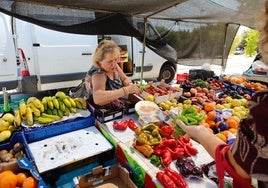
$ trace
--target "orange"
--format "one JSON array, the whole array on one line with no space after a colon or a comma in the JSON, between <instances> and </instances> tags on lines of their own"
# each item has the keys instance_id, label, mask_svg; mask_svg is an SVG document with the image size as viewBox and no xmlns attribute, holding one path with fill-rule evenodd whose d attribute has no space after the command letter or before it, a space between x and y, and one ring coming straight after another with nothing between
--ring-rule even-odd
<instances>
[{"instance_id":1,"label":"orange","mask_svg":"<svg viewBox=\"0 0 268 188\"><path fill-rule=\"evenodd\" d=\"M6 170L6 171L1 172L0 177L0 188L15 188L17 183L17 178L15 174L11 171L10 170Z\"/></svg>"},{"instance_id":2,"label":"orange","mask_svg":"<svg viewBox=\"0 0 268 188\"><path fill-rule=\"evenodd\" d=\"M217 133L216 136L220 139L225 142L227 141L227 139L224 134L220 133Z\"/></svg>"},{"instance_id":3,"label":"orange","mask_svg":"<svg viewBox=\"0 0 268 188\"><path fill-rule=\"evenodd\" d=\"M207 102L203 104L203 106L204 110L208 112L214 110L216 105L215 102Z\"/></svg>"},{"instance_id":4,"label":"orange","mask_svg":"<svg viewBox=\"0 0 268 188\"><path fill-rule=\"evenodd\" d=\"M210 128L210 125L206 122L200 122L200 126L201 125L207 128Z\"/></svg>"},{"instance_id":5,"label":"orange","mask_svg":"<svg viewBox=\"0 0 268 188\"><path fill-rule=\"evenodd\" d=\"M216 126L215 122L212 120L207 120L208 125L209 123L210 128L212 128Z\"/></svg>"},{"instance_id":6,"label":"orange","mask_svg":"<svg viewBox=\"0 0 268 188\"><path fill-rule=\"evenodd\" d=\"M19 173L15 176L17 176L17 186L20 186L18 187L22 186L22 185L24 181L27 177L26 174L21 172L22 173Z\"/></svg>"},{"instance_id":7,"label":"orange","mask_svg":"<svg viewBox=\"0 0 268 188\"><path fill-rule=\"evenodd\" d=\"M237 132L237 129L231 128L229 128L228 131L234 134L238 133Z\"/></svg>"},{"instance_id":8,"label":"orange","mask_svg":"<svg viewBox=\"0 0 268 188\"><path fill-rule=\"evenodd\" d=\"M228 130L224 130L224 131L219 132L224 135L226 138L227 140L228 138L229 131Z\"/></svg>"},{"instance_id":9,"label":"orange","mask_svg":"<svg viewBox=\"0 0 268 188\"><path fill-rule=\"evenodd\" d=\"M217 116L216 111L212 110L214 111L209 111L207 114L207 120L213 120L214 121L215 120Z\"/></svg>"},{"instance_id":10,"label":"orange","mask_svg":"<svg viewBox=\"0 0 268 188\"><path fill-rule=\"evenodd\" d=\"M240 118L238 116L234 115L233 115L228 119L235 119L233 120L237 121L238 125L240 122Z\"/></svg>"},{"instance_id":11,"label":"orange","mask_svg":"<svg viewBox=\"0 0 268 188\"><path fill-rule=\"evenodd\" d=\"M226 122L229 126L229 128L233 128L237 129L238 128L238 124L240 124L235 120L236 119L230 118L226 120Z\"/></svg>"},{"instance_id":12,"label":"orange","mask_svg":"<svg viewBox=\"0 0 268 188\"><path fill-rule=\"evenodd\" d=\"M22 188L37 188L38 184L38 182L34 177L30 176L31 177L28 177L23 181Z\"/></svg>"}]
</instances>

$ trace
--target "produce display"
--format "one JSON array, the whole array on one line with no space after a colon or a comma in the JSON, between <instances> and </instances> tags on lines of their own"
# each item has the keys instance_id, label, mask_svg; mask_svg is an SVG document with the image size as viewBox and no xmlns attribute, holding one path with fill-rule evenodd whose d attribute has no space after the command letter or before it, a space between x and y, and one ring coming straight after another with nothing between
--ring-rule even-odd
<instances>
[{"instance_id":1,"label":"produce display","mask_svg":"<svg viewBox=\"0 0 268 188\"><path fill-rule=\"evenodd\" d=\"M86 101L82 98L72 98L65 94L64 92L59 91L54 95L56 96L46 96L41 99L41 100L35 97L29 97L26 102L22 101L20 102L19 107L16 111L15 114L16 120L18 125L20 125L24 121L26 125L31 126L36 122L40 124L48 124L61 120L63 116L68 116L72 113L76 113L78 108L79 109L87 109L87 105Z\"/></svg>"},{"instance_id":2,"label":"produce display","mask_svg":"<svg viewBox=\"0 0 268 188\"><path fill-rule=\"evenodd\" d=\"M14 113L16 114L14 115L11 113L5 113L0 119L0 142L2 142L9 139L11 137L12 133L18 129L19 129L20 123L20 118L18 117L18 113Z\"/></svg>"}]
</instances>

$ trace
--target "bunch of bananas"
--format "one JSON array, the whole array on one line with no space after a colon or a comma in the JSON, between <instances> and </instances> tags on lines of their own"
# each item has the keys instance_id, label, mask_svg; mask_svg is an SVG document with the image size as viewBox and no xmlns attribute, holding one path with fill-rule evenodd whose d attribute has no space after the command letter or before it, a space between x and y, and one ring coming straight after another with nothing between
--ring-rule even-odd
<instances>
[{"instance_id":1,"label":"bunch of bananas","mask_svg":"<svg viewBox=\"0 0 268 188\"><path fill-rule=\"evenodd\" d=\"M18 111L18 115L20 116L21 120L26 120L27 124L27 125L31 126L35 123L33 122L35 121L41 124L48 124L59 120L64 116L68 116L72 113L76 113L78 108L79 109L87 109L87 105L85 100L82 98L72 98L61 91L59 91L53 96L46 96L41 99L41 100L35 97L29 97L26 102L22 101L20 103Z\"/></svg>"},{"instance_id":2,"label":"bunch of bananas","mask_svg":"<svg viewBox=\"0 0 268 188\"><path fill-rule=\"evenodd\" d=\"M7 113L3 115L0 119L0 142L4 141L8 139L9 139L12 134L13 131L17 129L19 125L17 125L17 120L13 114L11 113Z\"/></svg>"}]
</instances>

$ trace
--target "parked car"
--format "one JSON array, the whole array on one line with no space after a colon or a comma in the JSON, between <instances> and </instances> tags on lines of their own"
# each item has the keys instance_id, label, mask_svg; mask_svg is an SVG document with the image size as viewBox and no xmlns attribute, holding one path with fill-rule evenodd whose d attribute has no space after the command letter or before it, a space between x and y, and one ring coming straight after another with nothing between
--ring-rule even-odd
<instances>
[{"instance_id":1,"label":"parked car","mask_svg":"<svg viewBox=\"0 0 268 188\"><path fill-rule=\"evenodd\" d=\"M243 49L239 49L239 48L235 50L234 55L240 55L244 54L244 50Z\"/></svg>"}]
</instances>

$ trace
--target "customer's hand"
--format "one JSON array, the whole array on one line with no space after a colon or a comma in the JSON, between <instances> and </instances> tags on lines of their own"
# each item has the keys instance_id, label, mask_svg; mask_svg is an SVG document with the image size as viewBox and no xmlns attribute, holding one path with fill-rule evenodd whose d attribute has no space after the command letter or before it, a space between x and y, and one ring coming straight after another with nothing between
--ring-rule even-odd
<instances>
[{"instance_id":1,"label":"customer's hand","mask_svg":"<svg viewBox=\"0 0 268 188\"><path fill-rule=\"evenodd\" d=\"M140 94L141 92L141 91L138 85L136 84L133 84L126 86L127 90L128 90L129 94Z\"/></svg>"},{"instance_id":2,"label":"customer's hand","mask_svg":"<svg viewBox=\"0 0 268 188\"><path fill-rule=\"evenodd\" d=\"M207 133L205 134L210 134L210 131L209 133L208 129L201 125L193 125L189 126L185 125L182 121L178 119L176 122L179 127L181 127L184 132L190 137L198 140L197 136L198 137L200 134Z\"/></svg>"}]
</instances>

